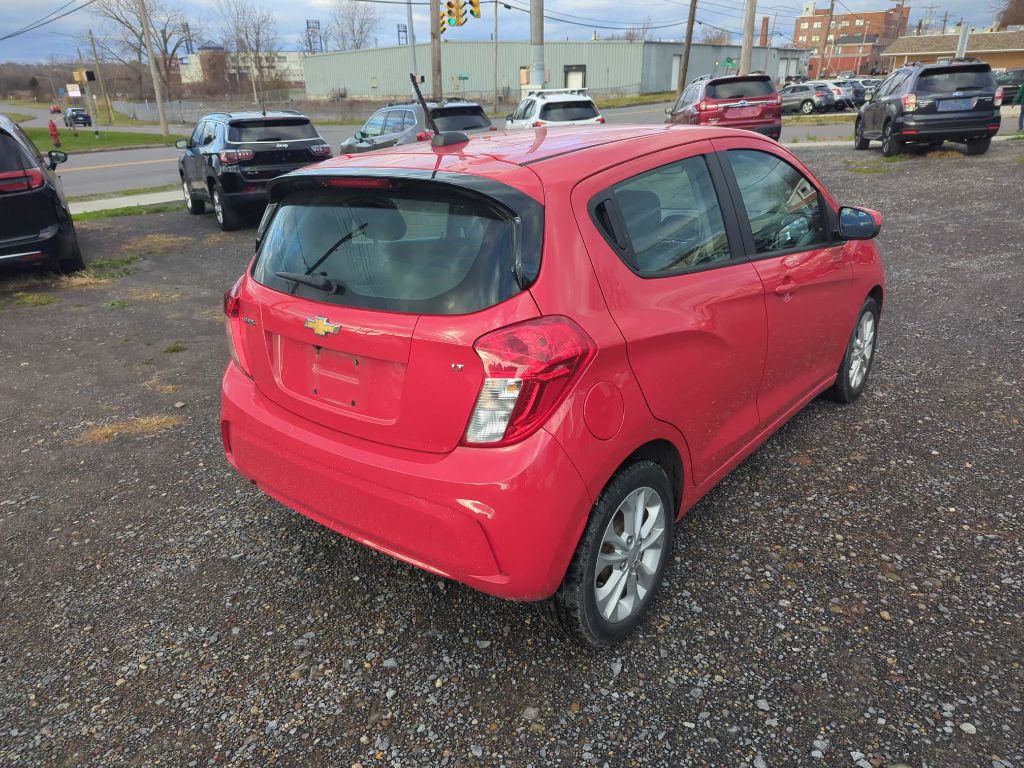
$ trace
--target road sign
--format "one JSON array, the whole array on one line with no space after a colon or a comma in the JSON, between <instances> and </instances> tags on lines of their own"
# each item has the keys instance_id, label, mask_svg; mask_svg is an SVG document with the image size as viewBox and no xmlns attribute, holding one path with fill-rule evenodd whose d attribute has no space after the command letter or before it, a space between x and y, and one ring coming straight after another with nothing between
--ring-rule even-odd
<instances>
[{"instance_id":1,"label":"road sign","mask_svg":"<svg viewBox=\"0 0 1024 768\"><path fill-rule=\"evenodd\" d=\"M81 90L78 84L74 83L66 85L67 95L72 98L81 98Z\"/></svg>"},{"instance_id":2,"label":"road sign","mask_svg":"<svg viewBox=\"0 0 1024 768\"><path fill-rule=\"evenodd\" d=\"M463 81L468 81L470 78L468 74L459 74L458 76L458 80Z\"/></svg>"}]
</instances>

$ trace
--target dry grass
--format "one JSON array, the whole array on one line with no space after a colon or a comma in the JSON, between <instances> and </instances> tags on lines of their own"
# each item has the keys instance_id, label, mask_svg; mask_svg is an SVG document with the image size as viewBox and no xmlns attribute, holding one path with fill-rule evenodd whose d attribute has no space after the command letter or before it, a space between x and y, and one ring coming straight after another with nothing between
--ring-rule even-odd
<instances>
[{"instance_id":1,"label":"dry grass","mask_svg":"<svg viewBox=\"0 0 1024 768\"><path fill-rule=\"evenodd\" d=\"M933 150L926 155L930 158L949 159L961 159L965 156L963 153L953 150Z\"/></svg>"},{"instance_id":2,"label":"dry grass","mask_svg":"<svg viewBox=\"0 0 1024 768\"><path fill-rule=\"evenodd\" d=\"M195 238L191 237L161 233L154 233L127 241L122 246L122 251L133 253L147 253L152 254L165 253L193 242Z\"/></svg>"},{"instance_id":3,"label":"dry grass","mask_svg":"<svg viewBox=\"0 0 1024 768\"><path fill-rule=\"evenodd\" d=\"M125 435L149 435L156 434L179 424L182 420L180 416L165 415L157 416L139 417L94 428L87 431L77 438L76 443L95 445L106 443L118 436Z\"/></svg>"},{"instance_id":4,"label":"dry grass","mask_svg":"<svg viewBox=\"0 0 1024 768\"><path fill-rule=\"evenodd\" d=\"M211 233L205 236L203 241L205 245L214 245L229 242L232 238L224 232L214 232L216 233Z\"/></svg>"},{"instance_id":5,"label":"dry grass","mask_svg":"<svg viewBox=\"0 0 1024 768\"><path fill-rule=\"evenodd\" d=\"M172 291L157 289L134 289L130 291L130 298L137 301L157 303L168 303L178 301L182 299L184 295L181 291Z\"/></svg>"},{"instance_id":6,"label":"dry grass","mask_svg":"<svg viewBox=\"0 0 1024 768\"><path fill-rule=\"evenodd\" d=\"M110 282L110 278L97 276L93 271L87 269L73 274L59 276L57 282L60 288L89 288L100 287L106 285Z\"/></svg>"},{"instance_id":7,"label":"dry grass","mask_svg":"<svg viewBox=\"0 0 1024 768\"><path fill-rule=\"evenodd\" d=\"M169 394L179 389L178 385L163 383L161 375L157 370L149 380L143 381L143 386L151 390L165 394Z\"/></svg>"}]
</instances>

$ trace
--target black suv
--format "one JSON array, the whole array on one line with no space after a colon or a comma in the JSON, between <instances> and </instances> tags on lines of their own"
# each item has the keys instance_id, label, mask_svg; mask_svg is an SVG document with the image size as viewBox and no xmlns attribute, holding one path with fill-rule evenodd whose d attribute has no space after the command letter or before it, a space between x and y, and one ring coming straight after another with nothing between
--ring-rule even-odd
<instances>
[{"instance_id":1,"label":"black suv","mask_svg":"<svg viewBox=\"0 0 1024 768\"><path fill-rule=\"evenodd\" d=\"M860 108L855 125L855 149L867 149L871 140L881 140L883 156L898 155L906 142L922 142L937 146L948 140L966 143L967 154L982 154L988 150L992 136L999 131L1002 90L996 86L989 64L982 62L956 62L948 64L907 65L893 72L877 89L870 100Z\"/></svg>"},{"instance_id":2,"label":"black suv","mask_svg":"<svg viewBox=\"0 0 1024 768\"><path fill-rule=\"evenodd\" d=\"M259 212L267 204L266 185L273 178L332 156L330 148L307 117L295 111L286 110L274 112L211 113L200 119L191 137L176 141L177 148L185 150L180 156L178 166L186 206L190 213L203 214L207 202L211 203L221 230L231 230L243 225L245 214Z\"/></svg>"},{"instance_id":3,"label":"black suv","mask_svg":"<svg viewBox=\"0 0 1024 768\"><path fill-rule=\"evenodd\" d=\"M73 107L65 110L63 117L63 121L66 127L73 128L80 125L88 127L92 127L92 120L91 115L83 108Z\"/></svg>"},{"instance_id":4,"label":"black suv","mask_svg":"<svg viewBox=\"0 0 1024 768\"><path fill-rule=\"evenodd\" d=\"M66 272L78 270L84 266L71 217L55 170L56 165L67 160L67 153L53 149L44 158L21 127L0 113L0 265L38 263Z\"/></svg>"}]
</instances>

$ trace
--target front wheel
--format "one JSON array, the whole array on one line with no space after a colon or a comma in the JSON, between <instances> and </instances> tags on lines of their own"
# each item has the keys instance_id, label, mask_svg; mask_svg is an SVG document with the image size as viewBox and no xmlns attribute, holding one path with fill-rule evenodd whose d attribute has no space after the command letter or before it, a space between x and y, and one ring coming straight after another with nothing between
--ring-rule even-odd
<instances>
[{"instance_id":1,"label":"front wheel","mask_svg":"<svg viewBox=\"0 0 1024 768\"><path fill-rule=\"evenodd\" d=\"M868 149L870 145L870 141L864 137L862 120L858 118L855 124L854 146L856 150L864 150Z\"/></svg>"},{"instance_id":2,"label":"front wheel","mask_svg":"<svg viewBox=\"0 0 1024 768\"><path fill-rule=\"evenodd\" d=\"M991 136L985 136L979 138L966 140L966 154L971 155L978 155L983 154L988 151L991 143Z\"/></svg>"},{"instance_id":3,"label":"front wheel","mask_svg":"<svg viewBox=\"0 0 1024 768\"><path fill-rule=\"evenodd\" d=\"M801 112L805 115L811 115L814 111L814 105L811 100L807 100L802 103L800 108Z\"/></svg>"},{"instance_id":4,"label":"front wheel","mask_svg":"<svg viewBox=\"0 0 1024 768\"><path fill-rule=\"evenodd\" d=\"M182 177L182 185L183 195L186 207L189 213L195 215L199 215L205 213L205 202L194 197L191 191L187 179Z\"/></svg>"},{"instance_id":5,"label":"front wheel","mask_svg":"<svg viewBox=\"0 0 1024 768\"><path fill-rule=\"evenodd\" d=\"M674 512L676 508L667 475L659 465L649 461L635 461L617 472L598 499L560 587L554 596L540 606L547 620L565 634L581 642L598 647L608 646L621 640L634 630L649 607L662 578L671 551Z\"/></svg>"},{"instance_id":6,"label":"front wheel","mask_svg":"<svg viewBox=\"0 0 1024 768\"><path fill-rule=\"evenodd\" d=\"M883 126L882 135L882 154L886 157L891 157L901 154L903 147L903 142L893 135L893 129L892 122L890 121Z\"/></svg>"},{"instance_id":7,"label":"front wheel","mask_svg":"<svg viewBox=\"0 0 1024 768\"><path fill-rule=\"evenodd\" d=\"M880 309L876 301L869 297L865 301L859 314L838 372L836 381L826 393L830 399L843 403L851 403L859 397L865 388L873 359Z\"/></svg>"}]
</instances>

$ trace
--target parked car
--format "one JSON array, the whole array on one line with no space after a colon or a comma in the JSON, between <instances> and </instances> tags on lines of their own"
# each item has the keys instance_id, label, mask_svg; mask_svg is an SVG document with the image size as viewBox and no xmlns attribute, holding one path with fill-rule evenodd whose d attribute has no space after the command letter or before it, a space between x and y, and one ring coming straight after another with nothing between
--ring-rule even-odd
<instances>
[{"instance_id":1,"label":"parked car","mask_svg":"<svg viewBox=\"0 0 1024 768\"><path fill-rule=\"evenodd\" d=\"M877 87L881 82L881 80L870 78L862 78L855 81L859 83L864 90L864 95L865 101L871 97L875 91Z\"/></svg>"},{"instance_id":2,"label":"parked car","mask_svg":"<svg viewBox=\"0 0 1024 768\"><path fill-rule=\"evenodd\" d=\"M1010 69L1000 74L995 77L996 86L1003 88L1003 104L1011 104L1018 90L1024 83L1024 68Z\"/></svg>"},{"instance_id":3,"label":"parked car","mask_svg":"<svg viewBox=\"0 0 1024 768\"><path fill-rule=\"evenodd\" d=\"M948 64L908 65L895 70L877 89L872 99L861 108L855 121L855 149L868 149L871 140L881 140L883 155L890 156L899 154L906 143L926 143L937 146L948 140L966 144L967 154L982 154L988 150L992 137L1000 128L1000 108L1003 97L1002 88L996 85L989 64L982 62Z\"/></svg>"},{"instance_id":4,"label":"parked car","mask_svg":"<svg viewBox=\"0 0 1024 768\"><path fill-rule=\"evenodd\" d=\"M817 112L826 112L835 108L835 101L831 89L824 85L802 84L795 84L784 87L780 92L781 106L783 112L793 111L807 115Z\"/></svg>"},{"instance_id":5,"label":"parked car","mask_svg":"<svg viewBox=\"0 0 1024 768\"><path fill-rule=\"evenodd\" d=\"M862 394L873 361L884 279L874 238L882 221L876 212L840 206L798 158L762 135L719 127L610 126L600 131L578 125L473 137L447 133L411 147L331 161L273 180L254 259L223 299L231 360L222 379L221 434L228 459L243 476L277 499L335 531L420 568L503 598L542 602L544 612L567 634L598 646L619 641L634 628L650 605L671 555L674 525L705 493L803 406L823 392L845 404Z\"/></svg>"},{"instance_id":6,"label":"parked car","mask_svg":"<svg viewBox=\"0 0 1024 768\"><path fill-rule=\"evenodd\" d=\"M787 75L784 79L784 83L787 84L805 83L808 79L806 75Z\"/></svg>"},{"instance_id":7,"label":"parked car","mask_svg":"<svg viewBox=\"0 0 1024 768\"><path fill-rule=\"evenodd\" d=\"M392 104L375 112L354 136L342 142L338 154L356 153L429 140L432 134L422 106L417 102L402 102ZM492 125L484 110L479 104L461 99L450 99L440 102L427 102L427 108L439 131L461 131L469 133L492 130Z\"/></svg>"},{"instance_id":8,"label":"parked car","mask_svg":"<svg viewBox=\"0 0 1024 768\"><path fill-rule=\"evenodd\" d=\"M23 264L41 264L52 269L64 272L76 271L84 266L75 230L59 178L55 172L56 165L67 161L67 153L53 149L44 157L19 125L0 113L0 227L0 265Z\"/></svg>"},{"instance_id":9,"label":"parked car","mask_svg":"<svg viewBox=\"0 0 1024 768\"><path fill-rule=\"evenodd\" d=\"M64 112L63 117L63 121L66 127L84 126L89 127L93 124L91 116L84 108L76 107L69 107Z\"/></svg>"},{"instance_id":10,"label":"parked car","mask_svg":"<svg viewBox=\"0 0 1024 768\"><path fill-rule=\"evenodd\" d=\"M834 80L809 81L816 85L820 84L826 86L832 91L835 101L835 110L842 111L849 107L854 106L854 98L853 87Z\"/></svg>"},{"instance_id":11,"label":"parked car","mask_svg":"<svg viewBox=\"0 0 1024 768\"><path fill-rule=\"evenodd\" d=\"M703 76L691 82L683 92L673 107L666 109L666 123L716 125L752 130L777 140L781 137L781 99L768 75L755 75L720 77Z\"/></svg>"},{"instance_id":12,"label":"parked car","mask_svg":"<svg viewBox=\"0 0 1024 768\"><path fill-rule=\"evenodd\" d=\"M56 104L51 104L49 108L50 114L60 114L62 110L60 106Z\"/></svg>"},{"instance_id":13,"label":"parked car","mask_svg":"<svg viewBox=\"0 0 1024 768\"><path fill-rule=\"evenodd\" d=\"M841 82L841 85L845 87L848 86L851 90L851 104L856 107L858 107L866 102L866 91L863 85L858 80L849 80Z\"/></svg>"},{"instance_id":14,"label":"parked car","mask_svg":"<svg viewBox=\"0 0 1024 768\"><path fill-rule=\"evenodd\" d=\"M295 111L287 110L272 112L214 112L201 118L189 138L178 140L176 146L183 150L177 163L186 207L191 214L204 214L207 202L212 205L218 224L222 230L233 230L243 225L247 213L262 210L266 203L266 184L275 177L330 157L330 148L307 116Z\"/></svg>"},{"instance_id":15,"label":"parked car","mask_svg":"<svg viewBox=\"0 0 1024 768\"><path fill-rule=\"evenodd\" d=\"M528 91L514 112L506 116L505 129L512 129L558 125L601 124L605 122L593 100L588 96L586 89L545 89Z\"/></svg>"}]
</instances>

